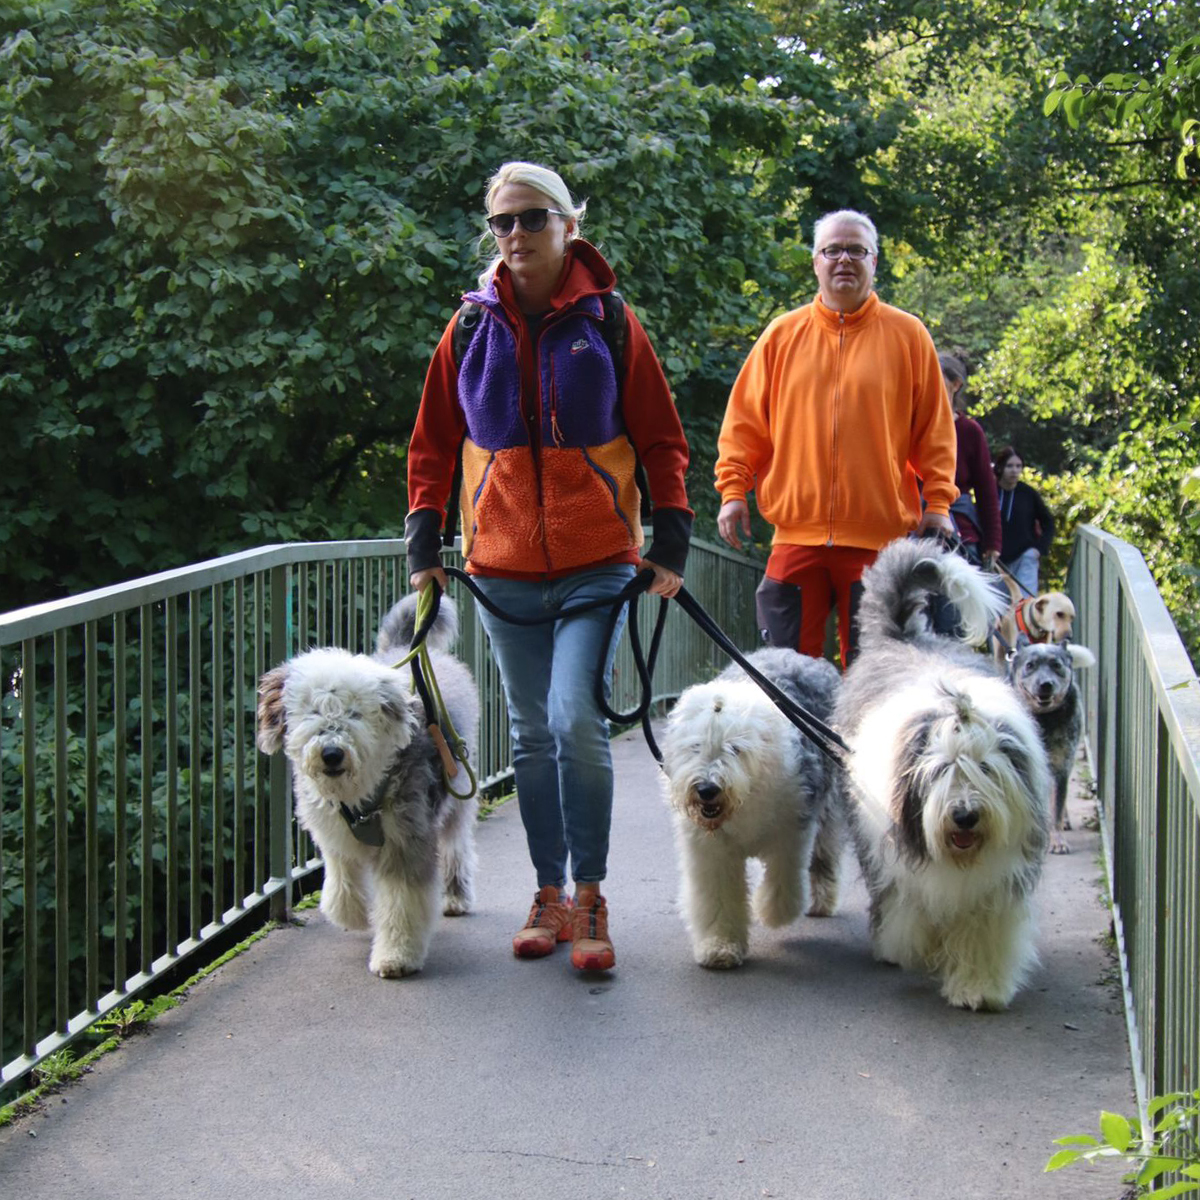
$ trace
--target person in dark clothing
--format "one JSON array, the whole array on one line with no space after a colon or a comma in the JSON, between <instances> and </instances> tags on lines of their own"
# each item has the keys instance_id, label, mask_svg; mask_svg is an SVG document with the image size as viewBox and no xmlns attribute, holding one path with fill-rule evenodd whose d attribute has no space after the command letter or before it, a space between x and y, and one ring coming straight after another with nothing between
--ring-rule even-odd
<instances>
[{"instance_id":1,"label":"person in dark clothing","mask_svg":"<svg viewBox=\"0 0 1200 1200\"><path fill-rule=\"evenodd\" d=\"M953 408L957 447L957 460L955 481L961 495L951 506L951 515L969 558L978 565L991 566L1001 554L1001 531L996 480L992 470L991 457L986 435L979 423L967 415L965 400L966 366L959 357L941 352L938 357L947 391Z\"/></svg>"},{"instance_id":2,"label":"person in dark clothing","mask_svg":"<svg viewBox=\"0 0 1200 1200\"><path fill-rule=\"evenodd\" d=\"M1038 578L1040 557L1051 547L1055 529L1054 517L1037 491L1020 479L1024 464L1020 456L1012 446L1005 446L996 456L994 468L998 486L1002 538L1000 561L1029 596L1039 594Z\"/></svg>"}]
</instances>

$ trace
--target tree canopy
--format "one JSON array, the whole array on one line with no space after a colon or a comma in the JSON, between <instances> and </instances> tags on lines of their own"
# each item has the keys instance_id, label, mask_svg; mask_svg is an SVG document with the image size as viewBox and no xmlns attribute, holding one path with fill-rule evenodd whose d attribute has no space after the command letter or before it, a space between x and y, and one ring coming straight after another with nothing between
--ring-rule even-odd
<instances>
[{"instance_id":1,"label":"tree canopy","mask_svg":"<svg viewBox=\"0 0 1200 1200\"><path fill-rule=\"evenodd\" d=\"M431 349L478 268L485 180L503 160L526 158L550 163L590 205L585 233L602 246L663 360L694 448L691 488L702 532L711 528L714 436L734 372L765 320L813 293L806 237L818 213L847 205L869 210L883 235L880 293L926 320L940 346L964 352L974 372L967 387L994 445L1015 440L1065 527L1093 519L1143 548L1188 636L1200 536L1183 492L1197 467L1199 306L1194 302L1199 54L1195 0L1148 6L1128 0L716 0L690 8L657 0L499 0L495 3L357 0L31 0L0 11L0 431L5 447L0 546L5 608L268 541L398 533L404 509L403 456Z\"/></svg>"}]
</instances>

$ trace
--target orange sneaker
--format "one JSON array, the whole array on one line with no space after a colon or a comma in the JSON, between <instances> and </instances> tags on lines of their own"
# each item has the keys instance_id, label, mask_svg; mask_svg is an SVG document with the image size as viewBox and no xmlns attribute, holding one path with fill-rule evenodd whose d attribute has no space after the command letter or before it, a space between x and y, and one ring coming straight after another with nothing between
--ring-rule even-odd
<instances>
[{"instance_id":1,"label":"orange sneaker","mask_svg":"<svg viewBox=\"0 0 1200 1200\"><path fill-rule=\"evenodd\" d=\"M516 956L533 958L546 956L553 952L557 943L570 940L572 935L571 915L573 910L573 901L553 885L547 885L536 892L526 925L513 937L513 951Z\"/></svg>"},{"instance_id":2,"label":"orange sneaker","mask_svg":"<svg viewBox=\"0 0 1200 1200\"><path fill-rule=\"evenodd\" d=\"M598 893L587 901L577 904L572 913L572 965L579 970L605 971L612 969L615 963L615 952L608 933L608 912L605 898Z\"/></svg>"}]
</instances>

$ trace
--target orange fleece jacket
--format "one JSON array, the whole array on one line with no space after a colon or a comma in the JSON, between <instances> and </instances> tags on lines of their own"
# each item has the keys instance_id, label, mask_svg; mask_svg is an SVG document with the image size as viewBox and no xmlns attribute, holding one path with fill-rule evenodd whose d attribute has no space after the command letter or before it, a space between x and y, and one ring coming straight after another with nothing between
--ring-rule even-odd
<instances>
[{"instance_id":1,"label":"orange fleece jacket","mask_svg":"<svg viewBox=\"0 0 1200 1200\"><path fill-rule=\"evenodd\" d=\"M953 417L932 338L918 318L885 304L873 293L857 311L843 315L816 301L773 320L754 345L733 387L718 442L716 488L725 502L756 492L759 511L775 527L774 542L803 545L841 545L875 549L915 528L921 517L920 477L929 510L946 515L959 490L954 483L957 450Z\"/></svg>"}]
</instances>

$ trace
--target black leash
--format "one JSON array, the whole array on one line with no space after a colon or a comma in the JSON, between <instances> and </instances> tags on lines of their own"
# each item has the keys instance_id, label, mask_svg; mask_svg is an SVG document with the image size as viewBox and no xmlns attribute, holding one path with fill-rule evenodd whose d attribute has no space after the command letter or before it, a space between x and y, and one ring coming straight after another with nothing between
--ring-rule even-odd
<instances>
[{"instance_id":1,"label":"black leash","mask_svg":"<svg viewBox=\"0 0 1200 1200\"><path fill-rule=\"evenodd\" d=\"M793 725L813 742L829 759L843 764L851 749L841 736L833 729L789 697L753 666L711 616L685 588L681 588L674 598L696 624L760 687Z\"/></svg>"},{"instance_id":2,"label":"black leash","mask_svg":"<svg viewBox=\"0 0 1200 1200\"><path fill-rule=\"evenodd\" d=\"M651 731L652 678L667 614L667 599L662 597L648 656L643 655L637 619L637 601L653 582L653 574L643 570L615 596L572 606L555 613L535 618L520 618L506 612L485 596L472 578L459 568L446 567L446 573L463 582L481 604L499 619L520 625L537 625L568 618L606 605L612 608L597 670L596 697L599 707L608 720L621 724L641 723L645 739L655 759L661 764L663 757ZM849 752L849 747L836 731L794 701L749 663L747 659L706 610L684 587L673 597L701 630L759 686L792 724L813 742L829 758L841 764ZM603 694L603 670L622 605L628 601L630 605L630 627L631 647L641 689L641 701L631 713L619 714L610 708Z\"/></svg>"},{"instance_id":3,"label":"black leash","mask_svg":"<svg viewBox=\"0 0 1200 1200\"><path fill-rule=\"evenodd\" d=\"M1014 582L1020 590L1026 597L1031 598L1035 597L1036 593L1032 591L1027 587L997 558L994 564L998 572L1006 576Z\"/></svg>"}]
</instances>

